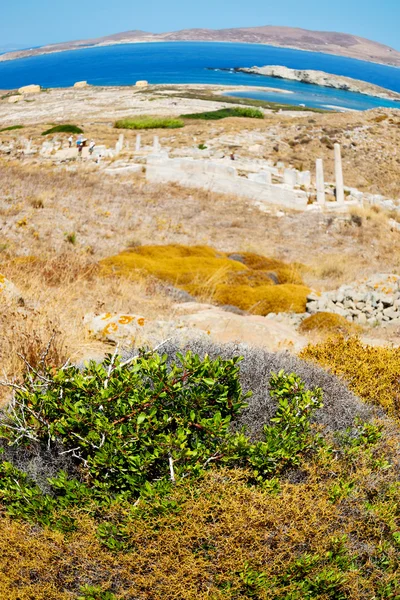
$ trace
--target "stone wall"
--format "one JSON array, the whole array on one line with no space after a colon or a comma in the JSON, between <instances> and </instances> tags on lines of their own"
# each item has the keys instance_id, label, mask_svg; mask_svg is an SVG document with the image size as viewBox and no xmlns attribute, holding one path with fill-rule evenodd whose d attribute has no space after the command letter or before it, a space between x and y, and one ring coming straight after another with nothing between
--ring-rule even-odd
<instances>
[{"instance_id":1,"label":"stone wall","mask_svg":"<svg viewBox=\"0 0 400 600\"><path fill-rule=\"evenodd\" d=\"M328 312L338 314L350 321L363 325L400 325L400 276L393 274L378 274L368 279L342 286L337 290L327 292L320 294L315 292L309 295L307 305L307 312L313 314L317 312Z\"/></svg>"},{"instance_id":2,"label":"stone wall","mask_svg":"<svg viewBox=\"0 0 400 600\"><path fill-rule=\"evenodd\" d=\"M305 210L308 202L307 194L288 185L271 183L271 175L268 171L258 173L256 177L251 178L239 176L235 167L206 160L180 159L171 159L164 154L150 155L147 160L146 179L152 183L165 183L169 182L176 183L185 187L203 188L213 192L228 194L245 197L256 201L261 204L271 204L296 210Z\"/></svg>"}]
</instances>

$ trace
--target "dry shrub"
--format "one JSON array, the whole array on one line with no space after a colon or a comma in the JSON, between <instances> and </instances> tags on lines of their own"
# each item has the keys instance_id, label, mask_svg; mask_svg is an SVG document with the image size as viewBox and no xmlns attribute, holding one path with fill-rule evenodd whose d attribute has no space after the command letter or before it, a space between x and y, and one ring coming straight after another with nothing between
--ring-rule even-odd
<instances>
[{"instance_id":1,"label":"dry shrub","mask_svg":"<svg viewBox=\"0 0 400 600\"><path fill-rule=\"evenodd\" d=\"M312 332L324 334L337 334L335 333L346 335L355 334L360 328L354 324L349 322L345 317L334 313L324 312L319 312L310 316L303 320L299 328L300 333L308 333Z\"/></svg>"},{"instance_id":2,"label":"dry shrub","mask_svg":"<svg viewBox=\"0 0 400 600\"><path fill-rule=\"evenodd\" d=\"M60 331L59 322L56 318L52 320L46 317L38 318L38 315L18 311L3 305L0 316L0 323L3 333L0 343L0 361L2 368L2 377L19 380L27 368L23 358L35 369L47 366L58 368L64 364L70 355L70 348L65 335ZM5 387L0 387L0 403L10 397L10 390Z\"/></svg>"},{"instance_id":3,"label":"dry shrub","mask_svg":"<svg viewBox=\"0 0 400 600\"><path fill-rule=\"evenodd\" d=\"M238 470L209 471L202 480L191 485L184 480L177 483L168 498L170 509L159 506L148 512L145 518L132 518L124 531L132 550L115 554L102 547L96 536L96 523L80 515L78 531L65 536L11 521L3 516L0 521L3 533L0 540L2 567L0 571L0 597L10 600L67 600L76 598L81 584L98 585L115 593L118 599L153 600L221 600L231 598L299 598L299 584L306 577L317 582L329 570L340 582L333 588L324 587L309 598L360 600L397 597L378 594L383 586L396 586L396 557L394 548L386 543L395 520L389 511L396 499L395 491L391 492L393 502L384 501L374 509L368 508L366 499L373 485L376 495L390 486L391 480L387 470L376 474L360 459L352 475L353 492L351 499L332 501L332 486L337 484L338 474L346 477L345 460L321 456L319 465L304 465L303 483L280 482L280 493L275 495L248 485L246 471ZM109 510L111 522L119 515ZM387 566L382 569L382 554Z\"/></svg>"},{"instance_id":4,"label":"dry shrub","mask_svg":"<svg viewBox=\"0 0 400 600\"><path fill-rule=\"evenodd\" d=\"M88 338L83 323L83 317L87 314L130 312L143 315L147 318L162 318L171 313L171 301L162 291L148 288L147 279L139 278L135 281L115 276L105 277L100 275L98 264L85 254L71 252L47 258L22 257L2 261L0 271L17 286L26 305L21 306L3 301L0 305L0 323L3 334L0 338L0 360L2 371L1 377L13 378L21 375L23 364L17 353L25 355L32 364L37 364L53 333L57 332L48 355L49 364L56 366L64 363L67 358L76 361L92 356L101 356L105 349L101 343ZM0 389L0 400L4 400L4 390Z\"/></svg>"},{"instance_id":5,"label":"dry shrub","mask_svg":"<svg viewBox=\"0 0 400 600\"><path fill-rule=\"evenodd\" d=\"M354 393L367 402L381 406L391 415L400 415L400 348L377 347L364 344L355 336L347 339L342 336L337 338L332 338L320 344L307 346L301 353L302 358L314 361L327 368L333 373L344 378Z\"/></svg>"},{"instance_id":6,"label":"dry shrub","mask_svg":"<svg viewBox=\"0 0 400 600\"><path fill-rule=\"evenodd\" d=\"M130 277L136 277L140 274L146 273L167 281L204 300L210 300L225 305L232 305L242 309L263 315L273 312L304 312L308 290L302 283L301 277L296 267L279 261L251 253L227 254L206 246L190 246L169 245L165 246L141 246L105 260L103 264L108 272L116 271Z\"/></svg>"},{"instance_id":7,"label":"dry shrub","mask_svg":"<svg viewBox=\"0 0 400 600\"><path fill-rule=\"evenodd\" d=\"M349 211L350 219L360 226L367 222L372 226L374 230L383 230L387 229L388 223L388 217L386 213L381 210L379 206L365 206L363 207L351 207Z\"/></svg>"}]
</instances>

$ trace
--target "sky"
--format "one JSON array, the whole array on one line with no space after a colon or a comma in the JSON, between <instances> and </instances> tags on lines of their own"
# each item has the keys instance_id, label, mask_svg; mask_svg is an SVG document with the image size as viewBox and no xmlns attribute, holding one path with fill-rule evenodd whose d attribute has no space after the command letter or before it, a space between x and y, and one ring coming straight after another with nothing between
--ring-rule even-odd
<instances>
[{"instance_id":1,"label":"sky","mask_svg":"<svg viewBox=\"0 0 400 600\"><path fill-rule=\"evenodd\" d=\"M24 48L52 43L95 37L136 29L154 32L159 32L190 28L220 28L280 25L310 29L351 33L384 43L400 50L400 0L273 0L252 0L248 3L241 0L148 0L141 2L129 0L35 0L0 0L0 51L16 48Z\"/></svg>"}]
</instances>

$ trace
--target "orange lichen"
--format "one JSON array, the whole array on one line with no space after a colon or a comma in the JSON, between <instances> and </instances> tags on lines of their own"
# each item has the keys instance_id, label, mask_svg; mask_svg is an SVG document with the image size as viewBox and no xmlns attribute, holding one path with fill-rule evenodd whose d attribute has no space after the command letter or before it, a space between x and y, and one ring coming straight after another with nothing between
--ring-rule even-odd
<instances>
[{"instance_id":1,"label":"orange lichen","mask_svg":"<svg viewBox=\"0 0 400 600\"><path fill-rule=\"evenodd\" d=\"M124 325L130 324L134 319L134 317L126 315L122 316L118 319L119 324Z\"/></svg>"}]
</instances>

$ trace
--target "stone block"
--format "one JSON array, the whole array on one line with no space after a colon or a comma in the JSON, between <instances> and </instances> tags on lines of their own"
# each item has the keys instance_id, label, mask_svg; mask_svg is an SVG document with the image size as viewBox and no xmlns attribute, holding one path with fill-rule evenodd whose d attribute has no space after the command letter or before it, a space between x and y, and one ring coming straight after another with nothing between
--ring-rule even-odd
<instances>
[{"instance_id":1,"label":"stone block","mask_svg":"<svg viewBox=\"0 0 400 600\"><path fill-rule=\"evenodd\" d=\"M269 171L262 171L258 173L251 173L248 175L248 179L259 183L263 183L270 184L272 183L272 179L271 172Z\"/></svg>"},{"instance_id":2,"label":"stone block","mask_svg":"<svg viewBox=\"0 0 400 600\"><path fill-rule=\"evenodd\" d=\"M32 84L33 85L24 86L20 88L19 88L18 92L21 94L37 94L41 92L41 86Z\"/></svg>"},{"instance_id":3,"label":"stone block","mask_svg":"<svg viewBox=\"0 0 400 600\"><path fill-rule=\"evenodd\" d=\"M88 87L88 85L87 81L78 81L80 82L76 82L73 87L77 89L82 89Z\"/></svg>"},{"instance_id":4,"label":"stone block","mask_svg":"<svg viewBox=\"0 0 400 600\"><path fill-rule=\"evenodd\" d=\"M149 84L148 81L144 80L140 80L136 82L136 87L140 88L144 88L148 87Z\"/></svg>"},{"instance_id":5,"label":"stone block","mask_svg":"<svg viewBox=\"0 0 400 600\"><path fill-rule=\"evenodd\" d=\"M311 175L310 171L297 171L297 183L299 186L303 186L307 188L311 186Z\"/></svg>"},{"instance_id":6,"label":"stone block","mask_svg":"<svg viewBox=\"0 0 400 600\"><path fill-rule=\"evenodd\" d=\"M284 172L283 176L283 180L284 184L293 187L298 184L297 183L297 171L294 169L285 169Z\"/></svg>"}]
</instances>

